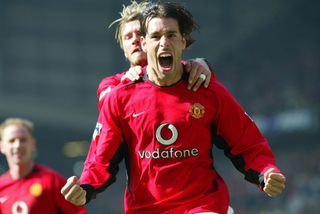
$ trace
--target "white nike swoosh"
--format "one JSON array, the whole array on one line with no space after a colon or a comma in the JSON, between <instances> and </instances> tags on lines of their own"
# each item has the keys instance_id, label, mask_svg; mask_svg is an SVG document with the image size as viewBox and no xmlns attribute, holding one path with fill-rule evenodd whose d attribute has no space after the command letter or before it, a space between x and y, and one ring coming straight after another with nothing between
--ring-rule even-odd
<instances>
[{"instance_id":1,"label":"white nike swoosh","mask_svg":"<svg viewBox=\"0 0 320 214\"><path fill-rule=\"evenodd\" d=\"M8 197L9 196L5 196L0 198L0 202L1 204L7 201Z\"/></svg>"},{"instance_id":2,"label":"white nike swoosh","mask_svg":"<svg viewBox=\"0 0 320 214\"><path fill-rule=\"evenodd\" d=\"M143 114L144 113L146 112L144 110L143 112L137 113L133 113L132 115L133 117L137 117Z\"/></svg>"}]
</instances>

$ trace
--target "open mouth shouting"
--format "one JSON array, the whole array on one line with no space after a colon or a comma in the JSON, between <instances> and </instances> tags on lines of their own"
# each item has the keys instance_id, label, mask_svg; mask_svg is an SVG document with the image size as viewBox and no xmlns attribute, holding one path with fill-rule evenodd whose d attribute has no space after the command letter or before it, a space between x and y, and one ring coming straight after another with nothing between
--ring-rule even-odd
<instances>
[{"instance_id":1,"label":"open mouth shouting","mask_svg":"<svg viewBox=\"0 0 320 214\"><path fill-rule=\"evenodd\" d=\"M173 61L173 56L169 53L161 53L160 55L159 53L158 59L160 67L165 71L170 71L172 69Z\"/></svg>"}]
</instances>

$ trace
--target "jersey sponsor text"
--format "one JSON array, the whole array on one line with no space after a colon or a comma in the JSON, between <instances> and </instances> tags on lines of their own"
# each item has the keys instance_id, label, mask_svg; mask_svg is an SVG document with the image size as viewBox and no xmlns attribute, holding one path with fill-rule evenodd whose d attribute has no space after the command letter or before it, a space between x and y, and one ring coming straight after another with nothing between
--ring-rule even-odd
<instances>
[{"instance_id":1,"label":"jersey sponsor text","mask_svg":"<svg viewBox=\"0 0 320 214\"><path fill-rule=\"evenodd\" d=\"M138 151L139 156L143 159L145 158L147 159L154 158L152 159L157 159L164 158L162 159L175 158L186 158L195 157L199 155L199 150L196 148L189 149L185 149L181 150L182 149L177 149L177 150L172 147L170 149L164 150L160 150L160 148L155 149L157 150L152 151L146 150L142 151Z\"/></svg>"}]
</instances>

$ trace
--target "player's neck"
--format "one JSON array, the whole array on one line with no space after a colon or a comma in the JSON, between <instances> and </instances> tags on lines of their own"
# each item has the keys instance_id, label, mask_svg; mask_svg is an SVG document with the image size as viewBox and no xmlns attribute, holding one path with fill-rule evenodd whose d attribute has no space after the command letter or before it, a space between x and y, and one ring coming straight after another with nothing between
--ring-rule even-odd
<instances>
[{"instance_id":1,"label":"player's neck","mask_svg":"<svg viewBox=\"0 0 320 214\"><path fill-rule=\"evenodd\" d=\"M10 166L10 170L9 168L10 174L13 180L17 180L25 177L31 172L34 166L34 162L33 161L31 162L20 164L19 165L17 164Z\"/></svg>"},{"instance_id":2,"label":"player's neck","mask_svg":"<svg viewBox=\"0 0 320 214\"><path fill-rule=\"evenodd\" d=\"M162 75L156 72L151 66L147 66L147 69L146 69L148 76L149 80L155 84L159 86L169 86L174 84L180 80L182 76L183 72L183 70L182 66L178 68L176 72L172 72L172 74L170 75Z\"/></svg>"}]
</instances>

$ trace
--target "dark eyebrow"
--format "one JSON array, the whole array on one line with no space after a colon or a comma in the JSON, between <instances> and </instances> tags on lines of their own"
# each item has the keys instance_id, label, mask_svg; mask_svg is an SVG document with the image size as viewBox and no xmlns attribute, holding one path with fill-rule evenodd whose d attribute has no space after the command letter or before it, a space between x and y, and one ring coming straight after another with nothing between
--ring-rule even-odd
<instances>
[{"instance_id":1,"label":"dark eyebrow","mask_svg":"<svg viewBox=\"0 0 320 214\"><path fill-rule=\"evenodd\" d=\"M175 30L170 30L172 31L165 31L164 34L174 34L179 32ZM157 31L155 32L149 33L150 36L155 35L163 34L161 32Z\"/></svg>"},{"instance_id":2,"label":"dark eyebrow","mask_svg":"<svg viewBox=\"0 0 320 214\"><path fill-rule=\"evenodd\" d=\"M174 30L170 31L167 31L166 34L169 34L178 33L178 31Z\"/></svg>"},{"instance_id":3,"label":"dark eyebrow","mask_svg":"<svg viewBox=\"0 0 320 214\"><path fill-rule=\"evenodd\" d=\"M148 34L150 35L156 35L161 33L157 31L158 32L154 32Z\"/></svg>"}]
</instances>

